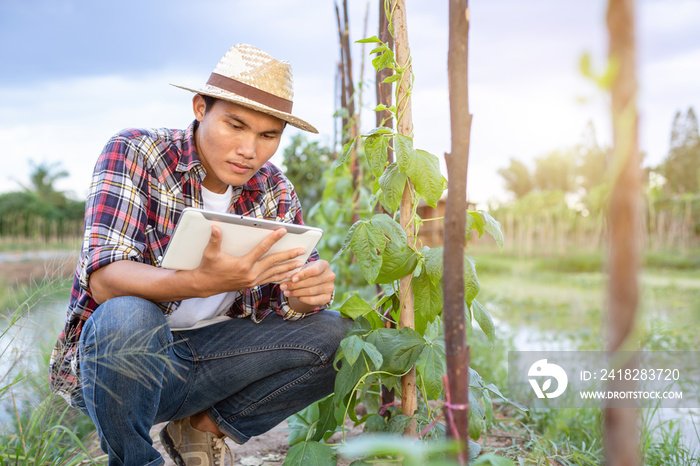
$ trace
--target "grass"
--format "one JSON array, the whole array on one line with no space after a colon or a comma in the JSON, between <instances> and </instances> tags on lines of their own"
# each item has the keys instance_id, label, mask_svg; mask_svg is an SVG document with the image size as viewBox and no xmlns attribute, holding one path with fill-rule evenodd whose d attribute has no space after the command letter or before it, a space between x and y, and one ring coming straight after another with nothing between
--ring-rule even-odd
<instances>
[{"instance_id":1,"label":"grass","mask_svg":"<svg viewBox=\"0 0 700 466\"><path fill-rule=\"evenodd\" d=\"M39 238L0 238L0 253L13 252L20 252L50 250L52 251L65 250L75 251L80 249L82 241L82 236L70 237L59 239L46 240Z\"/></svg>"},{"instance_id":2,"label":"grass","mask_svg":"<svg viewBox=\"0 0 700 466\"><path fill-rule=\"evenodd\" d=\"M48 360L52 342L47 342L33 349L23 347L17 339L22 332L45 331L32 321L32 314L40 307L60 297L65 299L66 281L61 278L14 290L5 296L5 306L19 295L25 296L6 317L6 322L0 334L0 360L4 363L0 379L0 406L3 426L0 430L0 465L25 465L34 464L63 466L83 464L96 464L93 423L82 413L69 407L65 401L49 391L47 377Z\"/></svg>"},{"instance_id":3,"label":"grass","mask_svg":"<svg viewBox=\"0 0 700 466\"><path fill-rule=\"evenodd\" d=\"M561 259L549 258L524 259L511 256L474 254L477 259L481 290L478 298L493 315L497 326L497 341L494 346L477 328L470 337L472 365L487 382L492 382L504 390L507 385L507 353L522 343L522 333L534 336L527 344L536 345L547 335L547 341L573 349L598 350L603 348L603 305L605 294L604 264L599 257L583 255ZM53 302L66 302L70 281L63 278L14 288L0 285L0 308L6 309L6 325L0 329L0 361L16 361L0 372L0 405L8 409L0 430L0 466L29 464L72 465L103 462L105 457L95 449L94 428L87 417L71 408L47 390L46 371L49 346L30 353L12 354L5 349L18 330L36 325L29 318L33 313ZM485 446L484 450L498 453L524 465L597 465L603 463L603 453L600 410L539 410L524 414L504 404L499 406L499 413L490 433L513 439L510 445ZM700 336L688 330L700 325L700 284L692 258L669 258L648 256L641 277L640 320L636 334L640 347L650 350L687 350L700 348ZM700 464L700 453L682 438L683 427L677 419L659 420L653 410L643 410L640 443L646 465ZM20 362L34 357L35 369L22 367Z\"/></svg>"},{"instance_id":4,"label":"grass","mask_svg":"<svg viewBox=\"0 0 700 466\"><path fill-rule=\"evenodd\" d=\"M606 287L605 265L602 256L591 254L573 255L561 258L551 257L526 258L496 254L479 254L472 251L478 262L477 269L482 287L478 299L490 311L496 322L498 342L494 346L476 330L470 338L472 365L486 380L492 381L507 394L507 350L512 349L547 350L602 350L604 346L604 330ZM677 257L658 255L646 255L640 275L640 304L635 338L639 349L672 351L695 350L700 347L700 335L690 330L700 325L700 279L697 275L696 263L698 256ZM505 414L493 427L493 432L507 431L519 439L517 445L497 447L495 451L525 464L599 465L605 463L602 436L602 415L600 409L571 409L533 410L526 414L502 406ZM679 419L659 420L650 409L640 410L642 426L640 440L645 465L700 464L700 436L683 430Z\"/></svg>"}]
</instances>

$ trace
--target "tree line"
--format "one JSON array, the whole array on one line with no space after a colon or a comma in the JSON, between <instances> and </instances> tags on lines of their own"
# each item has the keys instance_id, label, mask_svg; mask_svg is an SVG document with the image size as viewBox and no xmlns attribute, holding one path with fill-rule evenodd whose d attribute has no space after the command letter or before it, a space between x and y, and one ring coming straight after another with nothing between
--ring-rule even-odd
<instances>
[{"instance_id":1,"label":"tree line","mask_svg":"<svg viewBox=\"0 0 700 466\"><path fill-rule=\"evenodd\" d=\"M73 199L64 192L56 189L56 181L69 176L68 172L61 168L60 162L49 163L45 162L38 163L30 161L31 170L28 184L22 184L22 190L8 192L0 194L0 238L35 238L47 240L54 238L74 237L82 235L82 224L84 216L85 202Z\"/></svg>"},{"instance_id":2,"label":"tree line","mask_svg":"<svg viewBox=\"0 0 700 466\"><path fill-rule=\"evenodd\" d=\"M504 224L504 233L509 240L514 251L535 252L542 249L549 250L554 246L562 251L575 247L582 251L601 248L606 226L605 216L615 169L611 164L612 149L598 144L593 125L589 122L580 142L572 147L554 151L536 158L532 169L516 158L511 158L508 166L497 170L505 182L505 188L515 197L512 201L499 205L495 212ZM644 202L640 204L642 236L648 248L661 251L694 249L700 246L700 137L695 110L691 107L684 112L678 111L673 118L668 152L661 163L643 168Z\"/></svg>"},{"instance_id":3,"label":"tree line","mask_svg":"<svg viewBox=\"0 0 700 466\"><path fill-rule=\"evenodd\" d=\"M578 195L586 208L598 208L600 196L608 181L607 176L611 174L609 163L611 156L611 148L600 146L597 141L593 124L589 123L586 127L581 142L572 147L561 150L557 150L536 158L532 169L516 158L511 158L508 166L497 170L505 182L505 188L518 200L534 193L553 192L567 193ZM700 137L697 118L693 108L689 107L685 113L678 111L674 117L671 130L669 151L660 164L645 168L647 182L651 188L656 188L659 195L672 196L699 192L700 178Z\"/></svg>"}]
</instances>

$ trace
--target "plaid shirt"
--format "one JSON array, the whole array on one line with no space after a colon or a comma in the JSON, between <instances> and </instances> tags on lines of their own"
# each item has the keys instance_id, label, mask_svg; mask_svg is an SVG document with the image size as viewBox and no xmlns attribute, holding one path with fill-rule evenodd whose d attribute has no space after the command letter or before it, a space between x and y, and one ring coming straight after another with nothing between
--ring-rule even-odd
<instances>
[{"instance_id":1,"label":"plaid shirt","mask_svg":"<svg viewBox=\"0 0 700 466\"><path fill-rule=\"evenodd\" d=\"M106 145L96 164L86 206L85 231L80 261L77 266L65 326L59 335L50 362L50 382L54 391L68 396L79 386L78 377L77 345L83 325L98 305L91 297L88 284L91 273L117 260L130 260L157 266L185 207L203 207L201 185L206 173L196 151L194 139L196 120L185 131L164 129L150 130L127 129L114 136ZM229 211L237 214L303 225L301 208L292 185L276 166L268 162L244 186L234 186ZM299 319L305 316L292 310L277 284L266 284L242 291L226 314L232 317L249 317L257 323L274 311L289 320ZM158 303L166 316L172 313L181 301ZM314 250L309 260L318 260L318 254Z\"/></svg>"}]
</instances>

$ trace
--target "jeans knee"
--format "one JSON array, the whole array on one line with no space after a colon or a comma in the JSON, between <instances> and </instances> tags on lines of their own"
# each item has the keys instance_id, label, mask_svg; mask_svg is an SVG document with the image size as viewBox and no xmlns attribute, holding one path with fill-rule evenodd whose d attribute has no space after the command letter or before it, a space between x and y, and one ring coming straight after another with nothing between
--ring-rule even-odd
<instances>
[{"instance_id":1,"label":"jeans knee","mask_svg":"<svg viewBox=\"0 0 700 466\"><path fill-rule=\"evenodd\" d=\"M322 336L326 352L330 357L331 362L335 353L347 331L353 324L352 319L344 318L336 311L326 310L319 314L308 317L311 319L319 318L320 322L318 324L319 328L316 329L316 334Z\"/></svg>"},{"instance_id":2,"label":"jeans knee","mask_svg":"<svg viewBox=\"0 0 700 466\"><path fill-rule=\"evenodd\" d=\"M118 346L139 344L148 346L147 341L156 339L164 347L172 343L172 337L164 315L158 306L152 302L141 298L131 297L119 297L108 300L97 308L86 322L83 331L94 334L94 338L99 341L108 341L112 344Z\"/></svg>"}]
</instances>

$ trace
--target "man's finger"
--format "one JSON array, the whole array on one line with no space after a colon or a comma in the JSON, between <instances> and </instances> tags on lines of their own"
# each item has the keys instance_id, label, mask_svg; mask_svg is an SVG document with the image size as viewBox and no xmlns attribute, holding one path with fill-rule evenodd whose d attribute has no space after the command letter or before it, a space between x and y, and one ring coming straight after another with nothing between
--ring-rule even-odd
<instances>
[{"instance_id":1,"label":"man's finger","mask_svg":"<svg viewBox=\"0 0 700 466\"><path fill-rule=\"evenodd\" d=\"M209 241L205 249L205 252L209 251L211 253L218 253L221 248L222 239L223 235L221 229L217 226L213 224L212 228Z\"/></svg>"},{"instance_id":2,"label":"man's finger","mask_svg":"<svg viewBox=\"0 0 700 466\"><path fill-rule=\"evenodd\" d=\"M282 228L279 228L275 230L256 245L247 256L255 262L256 262L261 258L271 249L273 245L283 237L286 233L286 229Z\"/></svg>"},{"instance_id":3,"label":"man's finger","mask_svg":"<svg viewBox=\"0 0 700 466\"><path fill-rule=\"evenodd\" d=\"M290 261L270 267L265 265L262 261L255 264L261 272L257 280L261 283L279 282L291 278L293 270L297 269L302 265L300 261Z\"/></svg>"},{"instance_id":4,"label":"man's finger","mask_svg":"<svg viewBox=\"0 0 700 466\"><path fill-rule=\"evenodd\" d=\"M292 283L297 283L304 280L317 276L321 275L324 269L321 266L321 261L313 261L315 262L308 263L298 272L291 279Z\"/></svg>"}]
</instances>

